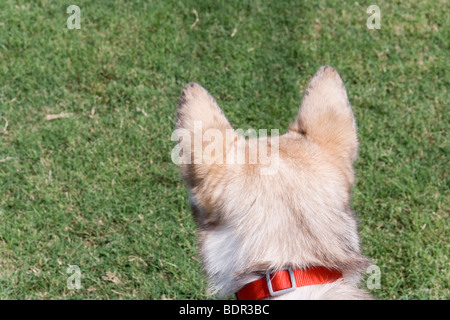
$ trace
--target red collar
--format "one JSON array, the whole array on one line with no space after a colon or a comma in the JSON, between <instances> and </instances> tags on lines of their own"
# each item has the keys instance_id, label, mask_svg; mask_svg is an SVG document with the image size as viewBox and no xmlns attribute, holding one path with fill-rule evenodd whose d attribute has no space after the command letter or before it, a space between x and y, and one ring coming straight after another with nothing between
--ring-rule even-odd
<instances>
[{"instance_id":1,"label":"red collar","mask_svg":"<svg viewBox=\"0 0 450 320\"><path fill-rule=\"evenodd\" d=\"M305 269L289 269L279 271L273 274L267 273L266 276L248 284L241 289L236 294L236 298L239 300L259 300L279 295L293 291L298 287L321 284L330 283L334 282L342 277L342 273L336 270L332 270L324 267L312 267Z\"/></svg>"}]
</instances>

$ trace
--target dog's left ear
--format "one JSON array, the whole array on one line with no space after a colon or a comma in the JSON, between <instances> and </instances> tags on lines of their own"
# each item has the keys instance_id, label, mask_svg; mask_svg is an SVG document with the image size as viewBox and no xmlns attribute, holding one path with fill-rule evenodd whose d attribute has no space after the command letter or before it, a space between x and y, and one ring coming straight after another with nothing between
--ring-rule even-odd
<instances>
[{"instance_id":1,"label":"dog's left ear","mask_svg":"<svg viewBox=\"0 0 450 320\"><path fill-rule=\"evenodd\" d=\"M209 92L200 85L196 83L189 83L183 90L179 102L177 116L176 129L183 128L192 131L194 130L194 122L201 122L203 130L205 131L209 129L217 129L222 130L231 129L231 126L215 100L209 93Z\"/></svg>"},{"instance_id":2,"label":"dog's left ear","mask_svg":"<svg viewBox=\"0 0 450 320\"><path fill-rule=\"evenodd\" d=\"M352 163L356 160L358 144L356 130L356 124L343 81L335 69L329 66L323 66L318 71L309 84L303 99L296 122L289 129L295 131L314 141L334 157L343 159Z\"/></svg>"},{"instance_id":3,"label":"dog's left ear","mask_svg":"<svg viewBox=\"0 0 450 320\"><path fill-rule=\"evenodd\" d=\"M177 138L181 149L180 153L184 153L181 165L181 171L183 178L191 188L199 184L205 177L210 169L224 163L225 152L226 148L225 142L227 137L234 141L234 137L235 133L221 109L213 98L203 87L196 83L190 83L185 87L179 100L176 124Z\"/></svg>"}]
</instances>

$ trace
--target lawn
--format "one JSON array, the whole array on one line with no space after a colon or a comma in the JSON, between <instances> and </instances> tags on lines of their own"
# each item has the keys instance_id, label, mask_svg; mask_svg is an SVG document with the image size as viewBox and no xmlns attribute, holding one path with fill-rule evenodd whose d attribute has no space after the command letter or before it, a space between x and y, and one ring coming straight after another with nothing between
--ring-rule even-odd
<instances>
[{"instance_id":1,"label":"lawn","mask_svg":"<svg viewBox=\"0 0 450 320\"><path fill-rule=\"evenodd\" d=\"M354 190L352 206L359 218L363 252L381 269L381 288L369 291L379 299L450 299L449 224L449 131L450 115L448 88L450 78L448 1L275 1L121 1L53 0L19 1L5 0L0 2L0 299L203 299L210 298L195 246L195 225L189 209L187 191L171 158L174 142L170 139L174 126L178 99L182 89L189 81L199 82L213 94L235 128L276 128L283 132L295 117L308 81L321 65L328 64L336 68L344 80L357 122L360 148L356 165L358 180ZM378 5L381 11L380 29L368 30L366 8L372 4ZM80 29L68 29L66 8L72 4L79 6L81 13ZM67 268L71 265L79 266L81 289L69 289ZM49 121L46 117L63 112L67 116Z\"/></svg>"}]
</instances>

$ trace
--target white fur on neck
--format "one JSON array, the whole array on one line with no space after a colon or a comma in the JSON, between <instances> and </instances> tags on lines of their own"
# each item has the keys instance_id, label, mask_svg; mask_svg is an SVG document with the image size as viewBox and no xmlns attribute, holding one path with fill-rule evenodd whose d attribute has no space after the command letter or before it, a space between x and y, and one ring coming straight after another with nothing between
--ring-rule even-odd
<instances>
[{"instance_id":1,"label":"white fur on neck","mask_svg":"<svg viewBox=\"0 0 450 320\"><path fill-rule=\"evenodd\" d=\"M205 266L210 282L210 290L212 294L216 294L220 297L225 297L235 292L247 284L259 279L260 276L253 274L237 278L237 273L245 268L247 261L241 245L230 228L220 227L212 231L207 233L202 250ZM301 299L310 300L321 299L319 300L334 299L366 299L371 298L364 292L356 287L359 276L352 274L343 274L344 278L332 283L299 287L295 290L279 296L267 298L270 299L288 299L296 300Z\"/></svg>"},{"instance_id":2,"label":"white fur on neck","mask_svg":"<svg viewBox=\"0 0 450 320\"><path fill-rule=\"evenodd\" d=\"M222 297L226 296L234 292L239 284L237 284L235 280L237 272L245 268L245 258L240 254L241 246L230 228L220 227L212 231L207 233L202 250L203 261L209 278L211 293L216 294Z\"/></svg>"}]
</instances>

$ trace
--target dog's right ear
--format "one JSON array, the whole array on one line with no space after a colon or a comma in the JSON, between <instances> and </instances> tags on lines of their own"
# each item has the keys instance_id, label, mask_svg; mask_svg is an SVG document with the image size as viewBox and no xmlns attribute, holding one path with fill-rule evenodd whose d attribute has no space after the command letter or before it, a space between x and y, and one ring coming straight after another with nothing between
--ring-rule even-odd
<instances>
[{"instance_id":1,"label":"dog's right ear","mask_svg":"<svg viewBox=\"0 0 450 320\"><path fill-rule=\"evenodd\" d=\"M296 122L290 128L291 131L295 131L314 141L334 156L338 158L347 160L350 164L355 161L357 154L358 141L357 140L355 119L349 102L344 84L341 78L335 69L329 66L322 66L310 82L306 91L304 97Z\"/></svg>"},{"instance_id":2,"label":"dog's right ear","mask_svg":"<svg viewBox=\"0 0 450 320\"><path fill-rule=\"evenodd\" d=\"M175 138L179 143L176 152L176 156L181 156L178 163L181 167L181 172L183 178L191 188L197 185L206 175L210 169L218 164L223 164L225 155L225 141L228 135L234 135L234 131L220 108L214 99L203 87L196 83L190 83L183 90L179 101L176 124ZM171 158L174 160L174 153Z\"/></svg>"}]
</instances>

